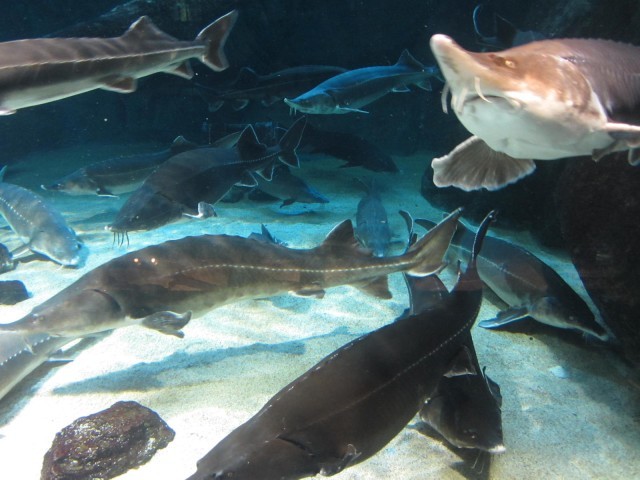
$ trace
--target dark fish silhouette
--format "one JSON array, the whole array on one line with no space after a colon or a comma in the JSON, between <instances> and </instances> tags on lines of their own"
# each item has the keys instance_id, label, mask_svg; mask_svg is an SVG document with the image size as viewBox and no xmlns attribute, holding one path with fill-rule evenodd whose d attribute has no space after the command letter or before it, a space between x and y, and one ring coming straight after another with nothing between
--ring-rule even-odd
<instances>
[{"instance_id":1,"label":"dark fish silhouette","mask_svg":"<svg viewBox=\"0 0 640 480\"><path fill-rule=\"evenodd\" d=\"M390 298L386 275L396 272L407 272L413 275L429 275L443 268L442 258L448 247L461 211L455 211L418 241L402 256L375 258L360 250L354 237L352 223L347 220L335 227L320 246L310 249L292 249L264 239L248 238L224 235L205 235L170 241L129 253L109 261L84 275L75 282L32 310L28 315L12 323L0 325L0 333L13 332L22 336L22 340L10 339L4 357L0 338L0 394L2 390L3 368L12 369L7 385L13 385L21 376L21 368L32 370L37 362L43 363L57 343L49 338L73 339L116 328L137 324L174 336L182 336L181 329L193 316L235 301L265 297L290 292L300 295L322 297L325 288L347 284L381 298ZM41 341L45 342L43 354L36 359L28 356L25 350L32 349L36 355ZM10 361L15 355L19 357L17 365Z\"/></svg>"},{"instance_id":2,"label":"dark fish silhouette","mask_svg":"<svg viewBox=\"0 0 640 480\"><path fill-rule=\"evenodd\" d=\"M194 149L172 157L155 170L144 182L141 187L132 194L121 208L114 222L107 228L115 234L124 234L129 231L154 229L180 218L184 215L201 216L205 214L205 209L218 201L230 190L233 185L239 182L253 186L257 183L250 172L266 169L266 176L270 177L272 164L278 160L289 165L298 166L298 159L295 152L305 127L306 119L302 118L295 122L282 138L277 147L269 148L259 142L252 128L247 126L234 149L212 147Z\"/></svg>"},{"instance_id":3,"label":"dark fish silhouette","mask_svg":"<svg viewBox=\"0 0 640 480\"><path fill-rule=\"evenodd\" d=\"M122 36L115 38L47 38L22 40L0 43L0 114L6 115L14 113L18 109L58 100L99 88L124 93L134 92L138 83L136 79L160 72L170 73L190 79L193 74L187 61L191 58L198 58L210 68L216 71L224 70L228 65L223 49L226 40L239 15L233 10L203 29L193 41L180 41L161 31L145 15L137 20Z\"/></svg>"},{"instance_id":4,"label":"dark fish silhouette","mask_svg":"<svg viewBox=\"0 0 640 480\"><path fill-rule=\"evenodd\" d=\"M534 31L524 31L520 30L509 21L495 12L489 9L489 20L490 32L483 32L483 28L479 25L488 21L481 19L482 14L487 8L487 4L478 4L473 11L473 19L474 29L478 39L478 43L484 47L488 47L492 49L500 50L521 45L546 38L544 34Z\"/></svg>"},{"instance_id":5,"label":"dark fish silhouette","mask_svg":"<svg viewBox=\"0 0 640 480\"><path fill-rule=\"evenodd\" d=\"M312 153L321 153L335 157L345 161L343 168L359 166L372 171L397 173L399 169L391 157L372 143L354 134L321 130L308 125L302 140L302 147Z\"/></svg>"},{"instance_id":6,"label":"dark fish silhouette","mask_svg":"<svg viewBox=\"0 0 640 480\"><path fill-rule=\"evenodd\" d=\"M360 68L337 75L321 83L310 90L292 99L285 98L284 102L294 110L309 114L344 114L354 112L369 113L360 109L391 92L409 91L408 85L414 85L427 90L431 90L430 78L439 74L438 67L426 67L416 60L408 51L404 50L395 65Z\"/></svg>"},{"instance_id":7,"label":"dark fish silhouette","mask_svg":"<svg viewBox=\"0 0 640 480\"><path fill-rule=\"evenodd\" d=\"M72 195L83 195L114 196L118 194L133 191L161 164L173 156L179 153L196 148L196 144L188 141L180 135L173 142L168 149L157 152L115 157L88 165L77 170L47 186L41 186L44 190L59 191Z\"/></svg>"},{"instance_id":8,"label":"dark fish silhouette","mask_svg":"<svg viewBox=\"0 0 640 480\"><path fill-rule=\"evenodd\" d=\"M86 260L88 253L86 246L78 239L74 230L68 226L65 220L59 212L47 204L42 197L22 187L1 181L6 167L0 171L0 213L28 250L42 255L63 266L76 267L81 267Z\"/></svg>"},{"instance_id":9,"label":"dark fish silhouette","mask_svg":"<svg viewBox=\"0 0 640 480\"><path fill-rule=\"evenodd\" d=\"M280 164L274 167L271 180L268 180L260 176L256 176L256 180L257 184L256 189L272 197L282 200L280 207L288 206L296 202L312 204L313 203L328 203L329 199L316 190L308 184L301 178L293 174L288 166Z\"/></svg>"},{"instance_id":10,"label":"dark fish silhouette","mask_svg":"<svg viewBox=\"0 0 640 480\"><path fill-rule=\"evenodd\" d=\"M0 273L4 273L16 269L16 262L13 258L13 256L6 246L0 243Z\"/></svg>"},{"instance_id":11,"label":"dark fish silhouette","mask_svg":"<svg viewBox=\"0 0 640 480\"><path fill-rule=\"evenodd\" d=\"M249 67L242 68L233 84L223 87L210 87L199 84L195 85L199 93L208 104L210 111L217 111L224 103L229 102L234 110L240 110L246 107L250 101L259 101L265 106L269 106L285 98L293 98L307 91L322 82L340 73L344 73L346 69L340 67L317 65L306 65L284 69L267 75L259 75Z\"/></svg>"},{"instance_id":12,"label":"dark fish silhouette","mask_svg":"<svg viewBox=\"0 0 640 480\"><path fill-rule=\"evenodd\" d=\"M479 326L487 328L496 328L529 317L541 323L560 328L577 330L603 339L607 339L607 332L595 319L594 315L586 303L564 280L558 273L528 250L507 241L491 236L486 237L483 249L478 258L478 271L483 282L510 307L506 311L500 312L496 319L479 321ZM469 256L473 243L474 233L460 222L449 251L456 260L464 261ZM423 220L415 221L426 228L431 228L435 223Z\"/></svg>"},{"instance_id":13,"label":"dark fish silhouette","mask_svg":"<svg viewBox=\"0 0 640 480\"><path fill-rule=\"evenodd\" d=\"M628 151L629 164L640 164L633 152L640 144L640 47L608 40L580 39L540 40L498 52L480 53L466 51L446 35L438 34L430 38L431 49L441 69L447 85L443 92L443 106L446 110L446 94L452 92L452 108L460 121L473 135L446 155L432 160L433 180L438 187L453 186L466 190L485 188L491 190L499 189L532 173L536 167L533 159L552 160L589 154L595 161L612 152Z\"/></svg>"},{"instance_id":14,"label":"dark fish silhouette","mask_svg":"<svg viewBox=\"0 0 640 480\"><path fill-rule=\"evenodd\" d=\"M482 298L482 284L475 269L475 259L488 225L488 219L480 229L474 253L465 273L461 274L449 298L426 312L401 319L347 344L328 356L280 391L253 417L229 434L198 462L197 471L189 480L217 479L252 480L294 480L320 474L328 476L333 475L372 456L396 436L420 409L427 398L431 397L443 375L447 373L460 355L461 341L474 323Z\"/></svg>"},{"instance_id":15,"label":"dark fish silhouette","mask_svg":"<svg viewBox=\"0 0 640 480\"><path fill-rule=\"evenodd\" d=\"M356 236L361 243L367 248L371 249L374 256L378 257L382 257L386 255L389 249L391 242L392 234L390 229L386 210L382 202L375 180L372 179L368 182L361 182L366 189L366 194L358 203L356 214Z\"/></svg>"}]
</instances>

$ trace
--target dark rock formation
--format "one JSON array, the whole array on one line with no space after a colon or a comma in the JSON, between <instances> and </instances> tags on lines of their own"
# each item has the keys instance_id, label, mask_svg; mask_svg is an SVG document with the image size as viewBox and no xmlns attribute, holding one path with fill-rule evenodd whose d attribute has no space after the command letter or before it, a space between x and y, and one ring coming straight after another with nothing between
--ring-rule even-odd
<instances>
[{"instance_id":1,"label":"dark rock formation","mask_svg":"<svg viewBox=\"0 0 640 480\"><path fill-rule=\"evenodd\" d=\"M591 297L602 313L606 322L618 338L626 357L640 367L640 263L640 222L640 168L629 166L622 154L616 159L608 157L598 163L584 159L571 163L562 175L557 188L557 205L563 234L573 261Z\"/></svg>"},{"instance_id":2,"label":"dark rock formation","mask_svg":"<svg viewBox=\"0 0 640 480\"><path fill-rule=\"evenodd\" d=\"M176 435L155 412L132 401L121 401L105 410L76 420L57 434L50 449L45 456L41 476L41 480L75 480L108 479L122 474L145 463L160 449L165 447Z\"/></svg>"},{"instance_id":3,"label":"dark rock formation","mask_svg":"<svg viewBox=\"0 0 640 480\"><path fill-rule=\"evenodd\" d=\"M0 281L0 304L5 305L13 305L29 298L29 294L25 286L21 281L15 280L11 280L7 281Z\"/></svg>"}]
</instances>

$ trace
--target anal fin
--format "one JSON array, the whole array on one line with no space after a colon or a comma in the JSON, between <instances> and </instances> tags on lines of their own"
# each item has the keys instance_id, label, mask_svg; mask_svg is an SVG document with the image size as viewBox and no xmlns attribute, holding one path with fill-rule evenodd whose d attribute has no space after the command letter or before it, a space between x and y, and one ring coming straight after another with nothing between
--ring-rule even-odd
<instances>
[{"instance_id":1,"label":"anal fin","mask_svg":"<svg viewBox=\"0 0 640 480\"><path fill-rule=\"evenodd\" d=\"M441 187L454 186L466 191L470 191L484 188L488 190L497 190L530 174L535 170L535 163L530 159L517 159L503 153L495 151L488 146L485 142L476 136L472 136L457 146L447 155L433 159L431 164L434 171L433 181L436 186Z\"/></svg>"},{"instance_id":2,"label":"anal fin","mask_svg":"<svg viewBox=\"0 0 640 480\"><path fill-rule=\"evenodd\" d=\"M100 88L105 90L112 91L119 93L131 93L135 91L137 87L137 80L132 77L118 77L110 79L104 81Z\"/></svg>"}]
</instances>

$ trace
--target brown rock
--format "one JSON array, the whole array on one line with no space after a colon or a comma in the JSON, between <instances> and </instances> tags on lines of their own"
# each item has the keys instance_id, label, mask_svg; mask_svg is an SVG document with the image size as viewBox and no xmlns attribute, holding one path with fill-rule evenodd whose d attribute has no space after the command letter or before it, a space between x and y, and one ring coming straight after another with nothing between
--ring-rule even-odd
<instances>
[{"instance_id":1,"label":"brown rock","mask_svg":"<svg viewBox=\"0 0 640 480\"><path fill-rule=\"evenodd\" d=\"M45 456L41 476L41 480L75 480L108 479L122 474L147 462L159 448L164 448L174 438L175 433L155 412L133 401L121 401L102 411L76 420L56 434L53 444Z\"/></svg>"}]
</instances>

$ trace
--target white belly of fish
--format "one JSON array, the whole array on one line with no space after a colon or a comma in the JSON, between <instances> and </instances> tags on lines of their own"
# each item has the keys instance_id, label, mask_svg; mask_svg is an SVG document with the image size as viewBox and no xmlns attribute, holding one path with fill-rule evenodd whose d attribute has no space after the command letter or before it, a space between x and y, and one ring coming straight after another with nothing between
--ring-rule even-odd
<instances>
[{"instance_id":1,"label":"white belly of fish","mask_svg":"<svg viewBox=\"0 0 640 480\"><path fill-rule=\"evenodd\" d=\"M613 143L613 139L603 129L608 121L599 103L595 102L584 112L559 102L534 102L527 104L520 99L515 99L513 103L501 97L487 97L487 101L479 97L472 97L464 102L463 107L455 112L462 124L472 133L480 138L491 148L516 158L547 160L583 155L591 155L594 150L606 148Z\"/></svg>"}]
</instances>

